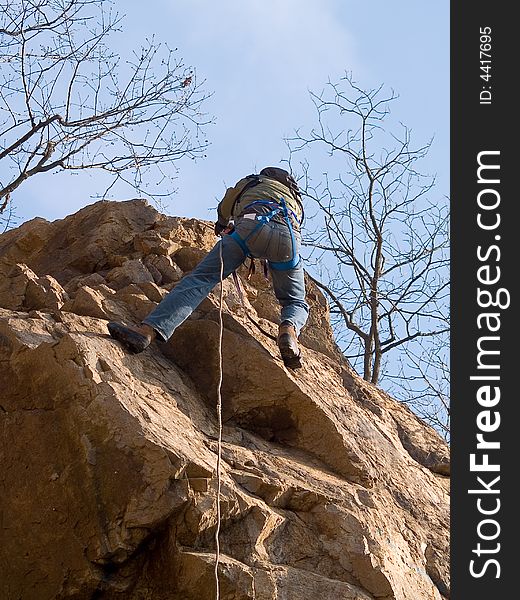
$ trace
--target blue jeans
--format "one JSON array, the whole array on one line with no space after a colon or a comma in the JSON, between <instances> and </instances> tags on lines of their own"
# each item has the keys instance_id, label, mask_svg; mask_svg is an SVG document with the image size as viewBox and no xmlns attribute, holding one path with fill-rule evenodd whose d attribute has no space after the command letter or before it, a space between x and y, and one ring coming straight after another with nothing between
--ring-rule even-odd
<instances>
[{"instance_id":1,"label":"blue jeans","mask_svg":"<svg viewBox=\"0 0 520 600\"><path fill-rule=\"evenodd\" d=\"M228 235L224 235L204 259L198 264L196 268L186 275L145 319L143 323L150 325L163 340L168 340L175 330L197 307L220 281L221 264L220 259L220 247L222 248L223 270L223 278L227 277L245 261L246 255L238 243ZM259 227L256 232L250 235L258 221L242 218L237 221L236 230L243 240L247 237L247 245L253 257L266 258L274 262L288 261L293 250L288 227L283 223L272 221ZM299 263L294 269L282 270L270 269L275 294L281 306L281 321L288 321L294 326L298 335L307 319L309 308L305 300L305 288L303 267L301 259ZM295 232L296 251L299 252L300 236Z\"/></svg>"}]
</instances>

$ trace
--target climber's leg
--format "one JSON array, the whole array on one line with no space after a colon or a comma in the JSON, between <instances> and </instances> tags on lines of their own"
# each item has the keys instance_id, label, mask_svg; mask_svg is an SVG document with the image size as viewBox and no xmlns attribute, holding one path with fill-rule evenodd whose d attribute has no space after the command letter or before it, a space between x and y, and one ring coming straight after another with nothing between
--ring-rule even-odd
<instances>
[{"instance_id":1,"label":"climber's leg","mask_svg":"<svg viewBox=\"0 0 520 600\"><path fill-rule=\"evenodd\" d=\"M297 337L308 319L309 307L305 299L305 292L304 271L302 261L301 261L295 268L288 270L280 270L270 269L275 294L281 306L281 322L286 322L294 326Z\"/></svg>"},{"instance_id":2,"label":"climber's leg","mask_svg":"<svg viewBox=\"0 0 520 600\"><path fill-rule=\"evenodd\" d=\"M117 323L109 323L108 327L110 334L132 352L139 352L145 349L151 342L155 334L164 341L168 340L176 329L197 307L200 303L219 282L221 272L220 247L222 247L223 271L224 279L245 261L244 253L238 244L228 236L224 236L194 270L187 274L143 321L141 327L127 327Z\"/></svg>"},{"instance_id":3,"label":"climber's leg","mask_svg":"<svg viewBox=\"0 0 520 600\"><path fill-rule=\"evenodd\" d=\"M308 317L309 307L305 299L305 293L304 272L301 260L298 265L293 269L283 271L271 269L271 272L275 294L282 307L281 314L281 322L277 340L281 356L286 366L293 369L301 367L301 352L299 348L297 338Z\"/></svg>"},{"instance_id":4,"label":"climber's leg","mask_svg":"<svg viewBox=\"0 0 520 600\"><path fill-rule=\"evenodd\" d=\"M152 327L163 340L168 340L174 331L197 307L220 281L221 266L220 257L220 247L222 247L223 269L223 275L224 279L244 262L245 258L244 253L238 244L228 236L224 236L194 270L187 274L149 315L142 322Z\"/></svg>"}]
</instances>

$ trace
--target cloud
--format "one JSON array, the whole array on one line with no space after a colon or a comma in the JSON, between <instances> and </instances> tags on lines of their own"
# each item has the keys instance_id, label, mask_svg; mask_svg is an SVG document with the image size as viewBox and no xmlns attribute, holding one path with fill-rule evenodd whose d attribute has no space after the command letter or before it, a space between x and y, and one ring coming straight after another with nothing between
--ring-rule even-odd
<instances>
[{"instance_id":1,"label":"cloud","mask_svg":"<svg viewBox=\"0 0 520 600\"><path fill-rule=\"evenodd\" d=\"M180 31L176 28L176 34L185 39L193 49L203 47L210 53L202 62L219 67L220 76L233 87L257 86L256 92L272 92L276 89L282 94L322 83L331 72L341 73L346 69L355 69L357 62L354 39L347 29L348 24L338 18L338 2L334 0L318 2L314 0L250 0L246 2L235 0L221 0L214 2L196 0L169 4L168 10L175 23L182 24Z\"/></svg>"}]
</instances>

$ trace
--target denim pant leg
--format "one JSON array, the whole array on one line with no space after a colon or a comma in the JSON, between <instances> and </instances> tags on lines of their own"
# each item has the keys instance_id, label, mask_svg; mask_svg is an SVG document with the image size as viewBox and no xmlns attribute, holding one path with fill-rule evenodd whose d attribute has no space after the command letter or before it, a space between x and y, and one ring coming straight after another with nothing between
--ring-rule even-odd
<instances>
[{"instance_id":1,"label":"denim pant leg","mask_svg":"<svg viewBox=\"0 0 520 600\"><path fill-rule=\"evenodd\" d=\"M224 266L223 278L224 279L243 263L245 259L244 253L238 244L228 236L224 236L194 270L187 274L142 322L153 327L163 340L168 340L178 326L187 319L190 315L220 281L221 264L220 259L220 246L222 246L222 254Z\"/></svg>"},{"instance_id":2,"label":"denim pant leg","mask_svg":"<svg viewBox=\"0 0 520 600\"><path fill-rule=\"evenodd\" d=\"M282 307L281 314L281 322L288 321L294 326L298 335L308 319L309 307L305 299L305 292L304 271L301 259L299 263L294 269L286 270L280 270L270 269L275 294Z\"/></svg>"}]
</instances>

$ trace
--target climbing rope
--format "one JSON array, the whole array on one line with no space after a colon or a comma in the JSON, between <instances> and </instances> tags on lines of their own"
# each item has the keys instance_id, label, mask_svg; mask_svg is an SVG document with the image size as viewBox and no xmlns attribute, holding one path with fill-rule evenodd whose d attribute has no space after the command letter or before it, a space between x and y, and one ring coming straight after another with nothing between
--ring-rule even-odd
<instances>
[{"instance_id":1,"label":"climbing rope","mask_svg":"<svg viewBox=\"0 0 520 600\"><path fill-rule=\"evenodd\" d=\"M215 568L214 568L216 592L216 600L220 599L220 591L218 575L218 571L220 556L220 544L219 539L221 515L220 503L221 489L221 466L222 444L222 401L223 361L222 345L223 339L223 280L224 268L223 257L222 242L221 240L219 246L220 268L220 284L219 307L219 333L218 344L219 366L218 370L219 374L217 389L217 403L218 437L217 468L216 516L217 522L215 533Z\"/></svg>"},{"instance_id":2,"label":"climbing rope","mask_svg":"<svg viewBox=\"0 0 520 600\"><path fill-rule=\"evenodd\" d=\"M277 337L273 335L262 327L249 313L246 306L244 294L236 271L233 271L232 275L234 280L235 286L237 290L242 308L247 319L264 335L277 342Z\"/></svg>"}]
</instances>

